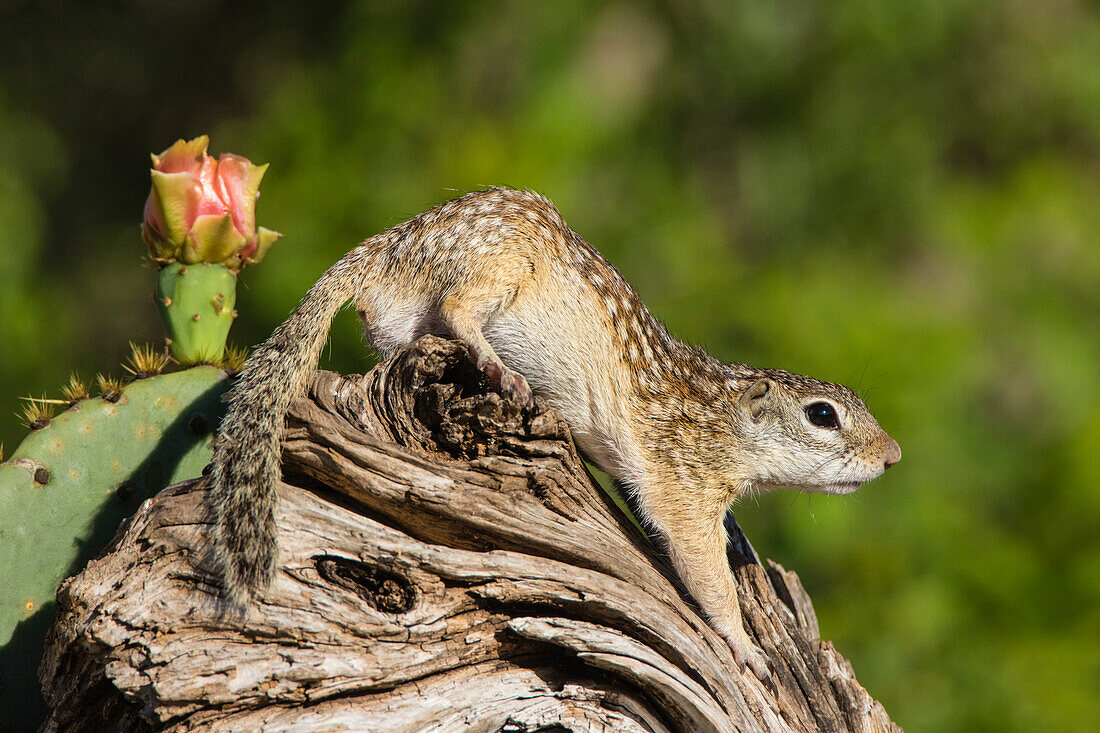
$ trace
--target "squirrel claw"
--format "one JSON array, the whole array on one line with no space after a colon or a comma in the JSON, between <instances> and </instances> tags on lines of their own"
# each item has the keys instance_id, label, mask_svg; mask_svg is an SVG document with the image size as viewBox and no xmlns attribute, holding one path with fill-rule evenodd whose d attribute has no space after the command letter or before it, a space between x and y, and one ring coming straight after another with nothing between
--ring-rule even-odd
<instances>
[{"instance_id":1,"label":"squirrel claw","mask_svg":"<svg viewBox=\"0 0 1100 733\"><path fill-rule=\"evenodd\" d=\"M761 648L749 643L742 645L735 645L730 643L735 662L742 673L749 669L774 695L778 695L778 689L772 674L772 664Z\"/></svg>"},{"instance_id":2,"label":"squirrel claw","mask_svg":"<svg viewBox=\"0 0 1100 733\"><path fill-rule=\"evenodd\" d=\"M765 663L767 668L765 672L765 677L760 678L762 683L764 684L774 697L778 697L779 692L775 678L772 672L773 668L770 660L765 659Z\"/></svg>"}]
</instances>

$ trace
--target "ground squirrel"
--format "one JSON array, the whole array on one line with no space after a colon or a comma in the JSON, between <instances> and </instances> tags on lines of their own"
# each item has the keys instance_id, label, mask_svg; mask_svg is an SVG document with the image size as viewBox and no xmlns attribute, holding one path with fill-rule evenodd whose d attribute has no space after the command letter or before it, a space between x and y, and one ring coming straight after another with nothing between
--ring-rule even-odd
<instances>
[{"instance_id":1,"label":"ground squirrel","mask_svg":"<svg viewBox=\"0 0 1100 733\"><path fill-rule=\"evenodd\" d=\"M662 538L680 577L715 629L727 640L740 667L767 679L766 660L744 631L722 523L730 503L744 495L781 487L826 493L848 493L900 460L900 449L850 388L782 371L724 363L673 338L614 267L566 224L557 209L540 194L493 188L449 201L364 241L324 273L291 316L250 356L234 389L214 452L212 474L216 550L229 598L240 605L267 585L276 566L275 487L279 479L279 438L286 412L316 363L336 311L353 299L371 345L385 357L428 332L459 338L495 389L513 393L526 405L539 393L563 414L582 453L631 491L643 522Z\"/></svg>"}]
</instances>

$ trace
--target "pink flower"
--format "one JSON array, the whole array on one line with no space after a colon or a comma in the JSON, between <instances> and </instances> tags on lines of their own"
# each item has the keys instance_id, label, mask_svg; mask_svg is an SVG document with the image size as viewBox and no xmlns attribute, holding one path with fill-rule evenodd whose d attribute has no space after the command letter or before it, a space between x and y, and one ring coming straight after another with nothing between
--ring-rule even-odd
<instances>
[{"instance_id":1,"label":"pink flower","mask_svg":"<svg viewBox=\"0 0 1100 733\"><path fill-rule=\"evenodd\" d=\"M202 136L189 141L179 140L159 156L153 154L152 188L146 203L142 231L152 259L162 264L178 260L185 264L208 263L222 264L235 272L243 266L260 260L280 234L255 225L255 209L259 184L268 165L256 166L242 156L223 154L215 159L206 154L208 136Z\"/></svg>"}]
</instances>

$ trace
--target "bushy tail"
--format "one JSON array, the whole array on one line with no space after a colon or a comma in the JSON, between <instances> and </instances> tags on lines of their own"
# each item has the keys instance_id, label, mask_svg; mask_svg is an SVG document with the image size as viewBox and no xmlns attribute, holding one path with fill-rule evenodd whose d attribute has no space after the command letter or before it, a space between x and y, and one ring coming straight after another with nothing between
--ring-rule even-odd
<instances>
[{"instance_id":1,"label":"bushy tail","mask_svg":"<svg viewBox=\"0 0 1100 733\"><path fill-rule=\"evenodd\" d=\"M267 586L274 572L277 551L274 520L276 497L275 488L280 478L280 436L289 404L299 395L325 344L334 315L359 289L367 245L356 248L329 269L304 298L293 314L250 356L229 396L230 405L214 448L212 464L212 501L216 516L214 555L222 570L224 587L230 602L244 606L254 594Z\"/></svg>"}]
</instances>

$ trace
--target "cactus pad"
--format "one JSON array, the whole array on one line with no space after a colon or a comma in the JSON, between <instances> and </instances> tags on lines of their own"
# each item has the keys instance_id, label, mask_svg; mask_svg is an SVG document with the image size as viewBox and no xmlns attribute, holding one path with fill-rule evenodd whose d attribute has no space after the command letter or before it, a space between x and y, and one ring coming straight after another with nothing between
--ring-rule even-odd
<instances>
[{"instance_id":1,"label":"cactus pad","mask_svg":"<svg viewBox=\"0 0 1100 733\"><path fill-rule=\"evenodd\" d=\"M210 442L224 411L221 397L230 384L225 372L213 366L199 366L184 371L136 380L125 387L112 403L102 398L84 399L31 433L0 468L0 544L6 556L19 561L0 563L0 680L0 701L7 710L23 708L29 715L38 696L35 672L47 624L52 620L52 603L58 581L78 570L108 542L123 518L133 513L141 502L170 484L198 476L210 459Z\"/></svg>"},{"instance_id":2,"label":"cactus pad","mask_svg":"<svg viewBox=\"0 0 1100 733\"><path fill-rule=\"evenodd\" d=\"M235 316L235 299L236 275L224 266L216 264L198 264L186 265L174 261L159 271L155 298L158 310L166 326L172 356L182 364L220 361L223 355L227 335Z\"/></svg>"}]
</instances>

